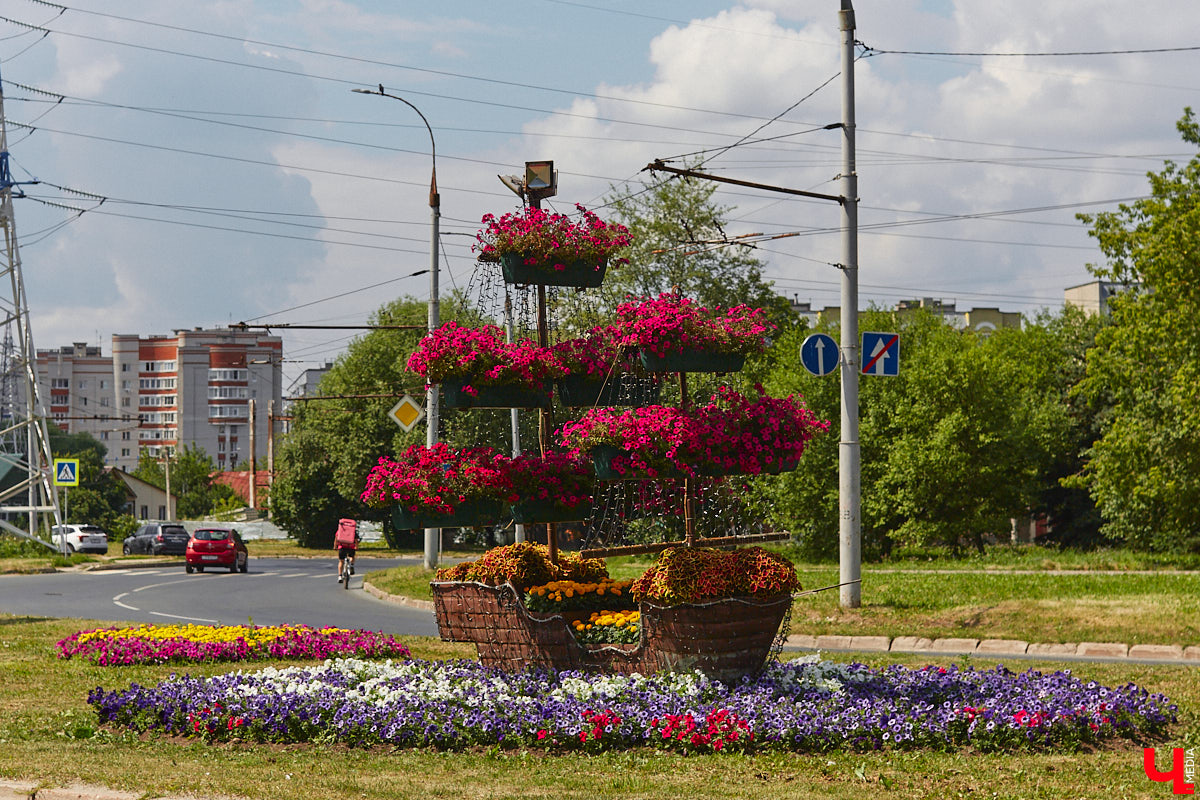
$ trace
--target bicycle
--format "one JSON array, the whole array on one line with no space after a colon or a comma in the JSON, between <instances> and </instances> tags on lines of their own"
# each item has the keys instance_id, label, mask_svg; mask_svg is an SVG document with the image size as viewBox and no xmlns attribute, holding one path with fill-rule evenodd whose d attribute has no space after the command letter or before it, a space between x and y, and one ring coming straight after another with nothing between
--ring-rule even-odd
<instances>
[{"instance_id":1,"label":"bicycle","mask_svg":"<svg viewBox=\"0 0 1200 800\"><path fill-rule=\"evenodd\" d=\"M343 585L345 589L349 590L350 578L353 571L348 558L342 560L341 569L340 581Z\"/></svg>"}]
</instances>

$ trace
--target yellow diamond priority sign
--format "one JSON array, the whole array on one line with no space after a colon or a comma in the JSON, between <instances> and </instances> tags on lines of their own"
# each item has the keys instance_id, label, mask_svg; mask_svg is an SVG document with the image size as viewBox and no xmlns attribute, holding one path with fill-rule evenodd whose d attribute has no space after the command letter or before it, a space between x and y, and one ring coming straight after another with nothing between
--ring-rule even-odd
<instances>
[{"instance_id":1,"label":"yellow diamond priority sign","mask_svg":"<svg viewBox=\"0 0 1200 800\"><path fill-rule=\"evenodd\" d=\"M389 417L395 421L405 432L411 431L425 416L422 406L409 395L405 395L388 413Z\"/></svg>"}]
</instances>

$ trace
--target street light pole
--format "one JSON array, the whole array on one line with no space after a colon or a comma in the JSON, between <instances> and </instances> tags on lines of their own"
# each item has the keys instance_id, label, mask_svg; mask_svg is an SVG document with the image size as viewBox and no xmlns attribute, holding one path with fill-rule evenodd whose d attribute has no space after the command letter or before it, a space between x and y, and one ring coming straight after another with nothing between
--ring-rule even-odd
<instances>
[{"instance_id":1,"label":"street light pole","mask_svg":"<svg viewBox=\"0 0 1200 800\"><path fill-rule=\"evenodd\" d=\"M428 330L431 332L440 326L439 277L438 252L440 219L440 196L437 189L436 176L436 145L432 129L424 115L415 105L402 97L387 93L381 83L376 90L352 89L357 93L378 95L400 101L414 110L426 126L431 142L431 158L432 164L429 203L431 211L430 284L430 296L428 306ZM432 448L439 440L439 392L437 384L430 384L427 389L426 416L427 432L426 445ZM440 546L440 528L426 528L424 532L424 567L431 570L437 568Z\"/></svg>"},{"instance_id":2,"label":"street light pole","mask_svg":"<svg viewBox=\"0 0 1200 800\"><path fill-rule=\"evenodd\" d=\"M854 52L855 17L851 0L841 0L839 27L842 33L843 121L842 156L843 259L840 296L841 380L841 408L839 454L839 564L840 606L850 608L861 606L861 454L859 438L858 268L857 223L858 196L855 153Z\"/></svg>"}]
</instances>

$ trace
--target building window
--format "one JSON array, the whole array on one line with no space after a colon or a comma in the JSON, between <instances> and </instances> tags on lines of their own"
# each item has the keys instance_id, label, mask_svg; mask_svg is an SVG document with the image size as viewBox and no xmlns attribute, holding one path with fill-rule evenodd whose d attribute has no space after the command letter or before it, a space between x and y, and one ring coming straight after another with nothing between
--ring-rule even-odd
<instances>
[{"instance_id":1,"label":"building window","mask_svg":"<svg viewBox=\"0 0 1200 800\"><path fill-rule=\"evenodd\" d=\"M129 431L122 431L122 440L130 440L131 438L131 432Z\"/></svg>"},{"instance_id":2,"label":"building window","mask_svg":"<svg viewBox=\"0 0 1200 800\"><path fill-rule=\"evenodd\" d=\"M143 363L143 372L174 372L176 368L176 363L173 359L169 361L147 361Z\"/></svg>"},{"instance_id":3,"label":"building window","mask_svg":"<svg viewBox=\"0 0 1200 800\"><path fill-rule=\"evenodd\" d=\"M121 386L122 390L127 390L125 391L131 390L132 386L131 385L131 381L127 379L121 380Z\"/></svg>"},{"instance_id":4,"label":"building window","mask_svg":"<svg viewBox=\"0 0 1200 800\"><path fill-rule=\"evenodd\" d=\"M88 389L88 381L85 379L81 379L78 383L78 389Z\"/></svg>"},{"instance_id":5,"label":"building window","mask_svg":"<svg viewBox=\"0 0 1200 800\"><path fill-rule=\"evenodd\" d=\"M101 431L100 434L100 440L105 441L109 439L109 432L107 431Z\"/></svg>"},{"instance_id":6,"label":"building window","mask_svg":"<svg viewBox=\"0 0 1200 800\"><path fill-rule=\"evenodd\" d=\"M108 397L100 397L100 407L109 407L110 405Z\"/></svg>"},{"instance_id":7,"label":"building window","mask_svg":"<svg viewBox=\"0 0 1200 800\"><path fill-rule=\"evenodd\" d=\"M103 390L108 388L108 381L104 379L99 379L99 389Z\"/></svg>"},{"instance_id":8,"label":"building window","mask_svg":"<svg viewBox=\"0 0 1200 800\"><path fill-rule=\"evenodd\" d=\"M208 379L210 383L214 382L231 381L246 381L247 370L243 369L216 369L210 368L208 371Z\"/></svg>"},{"instance_id":9,"label":"building window","mask_svg":"<svg viewBox=\"0 0 1200 800\"><path fill-rule=\"evenodd\" d=\"M63 378L55 378L51 380L51 389L69 389L69 379Z\"/></svg>"},{"instance_id":10,"label":"building window","mask_svg":"<svg viewBox=\"0 0 1200 800\"><path fill-rule=\"evenodd\" d=\"M161 520L166 520L167 518L166 506L162 506L160 505L158 509L158 518Z\"/></svg>"},{"instance_id":11,"label":"building window","mask_svg":"<svg viewBox=\"0 0 1200 800\"><path fill-rule=\"evenodd\" d=\"M139 378L139 390L146 390L176 389L176 378L173 377L169 378Z\"/></svg>"},{"instance_id":12,"label":"building window","mask_svg":"<svg viewBox=\"0 0 1200 800\"><path fill-rule=\"evenodd\" d=\"M127 448L122 448L121 452L121 456L124 457L129 457L130 455L130 450ZM143 516L145 512L143 510Z\"/></svg>"},{"instance_id":13,"label":"building window","mask_svg":"<svg viewBox=\"0 0 1200 800\"><path fill-rule=\"evenodd\" d=\"M129 366L131 366L127 363L122 363L121 366L121 371L124 372L128 372L129 370Z\"/></svg>"},{"instance_id":14,"label":"building window","mask_svg":"<svg viewBox=\"0 0 1200 800\"><path fill-rule=\"evenodd\" d=\"M141 510L140 519L148 519L148 505L142 505L140 509Z\"/></svg>"}]
</instances>

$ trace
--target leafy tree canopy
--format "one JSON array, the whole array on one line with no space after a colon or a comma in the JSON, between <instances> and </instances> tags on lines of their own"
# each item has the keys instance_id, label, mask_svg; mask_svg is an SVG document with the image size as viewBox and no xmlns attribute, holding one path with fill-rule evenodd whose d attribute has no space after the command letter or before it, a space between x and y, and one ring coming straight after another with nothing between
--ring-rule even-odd
<instances>
[{"instance_id":1,"label":"leafy tree canopy","mask_svg":"<svg viewBox=\"0 0 1200 800\"><path fill-rule=\"evenodd\" d=\"M1160 172L1148 174L1151 197L1096 215L1080 215L1107 259L1104 265L1088 265L1097 278L1127 284L1129 291L1111 299L1112 324L1100 331L1089 354L1081 394L1094 403L1112 403L1101 436L1089 453L1091 459L1075 483L1088 488L1105 518L1104 531L1134 547L1163 551L1200 551L1200 528L1195 511L1200 504L1200 246L1200 153L1184 165L1168 161ZM1185 143L1200 148L1200 128L1190 107L1176 125Z\"/></svg>"}]
</instances>

